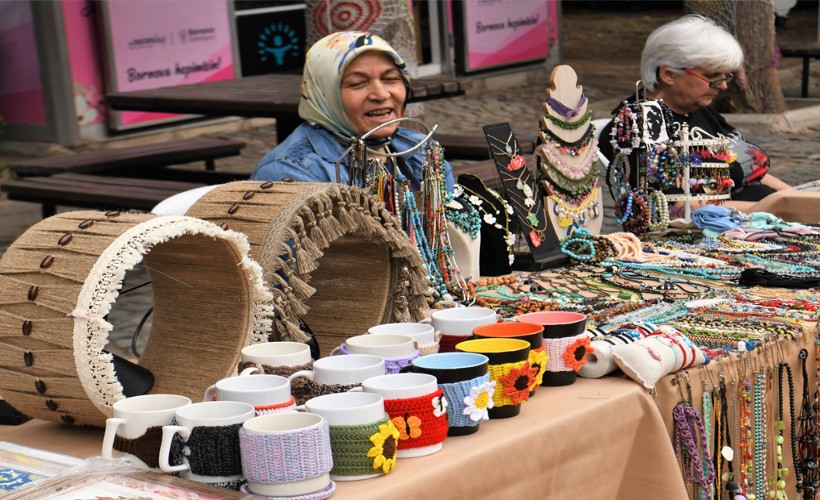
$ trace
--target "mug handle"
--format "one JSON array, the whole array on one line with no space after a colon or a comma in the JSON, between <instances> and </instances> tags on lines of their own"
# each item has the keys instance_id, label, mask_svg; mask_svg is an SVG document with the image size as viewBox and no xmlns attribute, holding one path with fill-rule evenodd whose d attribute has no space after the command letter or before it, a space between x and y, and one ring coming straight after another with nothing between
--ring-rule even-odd
<instances>
[{"instance_id":1,"label":"mug handle","mask_svg":"<svg viewBox=\"0 0 820 500\"><path fill-rule=\"evenodd\" d=\"M190 435L190 432L188 428L181 426L168 425L162 427L162 438L158 458L160 469L167 473L179 472L190 469L190 465L184 463L177 466L171 466L168 460L170 455L172 439L177 432L186 442Z\"/></svg>"},{"instance_id":2,"label":"mug handle","mask_svg":"<svg viewBox=\"0 0 820 500\"><path fill-rule=\"evenodd\" d=\"M244 376L251 375L255 374L258 370L256 366L249 366L249 367L245 369L240 373L239 372L239 376Z\"/></svg>"},{"instance_id":3,"label":"mug handle","mask_svg":"<svg viewBox=\"0 0 820 500\"><path fill-rule=\"evenodd\" d=\"M407 365L406 365L401 368L400 367L399 373L413 373L413 367L412 363Z\"/></svg>"},{"instance_id":4,"label":"mug handle","mask_svg":"<svg viewBox=\"0 0 820 500\"><path fill-rule=\"evenodd\" d=\"M340 346L333 348L330 352L329 356L333 356L340 355L341 353L341 346Z\"/></svg>"},{"instance_id":5,"label":"mug handle","mask_svg":"<svg viewBox=\"0 0 820 500\"><path fill-rule=\"evenodd\" d=\"M101 456L104 458L113 458L113 445L117 430L119 426L125 424L125 419L119 418L108 418L106 421L105 431L101 449Z\"/></svg>"},{"instance_id":6,"label":"mug handle","mask_svg":"<svg viewBox=\"0 0 820 500\"><path fill-rule=\"evenodd\" d=\"M296 378L301 377L305 377L312 381L315 381L315 372L311 370L301 370L291 374L287 379L292 382Z\"/></svg>"},{"instance_id":7,"label":"mug handle","mask_svg":"<svg viewBox=\"0 0 820 500\"><path fill-rule=\"evenodd\" d=\"M204 393L203 401L209 401L216 400L216 387L215 385L211 385Z\"/></svg>"},{"instance_id":8,"label":"mug handle","mask_svg":"<svg viewBox=\"0 0 820 500\"><path fill-rule=\"evenodd\" d=\"M363 388L361 386L357 386L347 390L346 392L363 392Z\"/></svg>"},{"instance_id":9,"label":"mug handle","mask_svg":"<svg viewBox=\"0 0 820 500\"><path fill-rule=\"evenodd\" d=\"M420 324L431 324L431 320L432 321L430 317L427 317L417 322Z\"/></svg>"}]
</instances>

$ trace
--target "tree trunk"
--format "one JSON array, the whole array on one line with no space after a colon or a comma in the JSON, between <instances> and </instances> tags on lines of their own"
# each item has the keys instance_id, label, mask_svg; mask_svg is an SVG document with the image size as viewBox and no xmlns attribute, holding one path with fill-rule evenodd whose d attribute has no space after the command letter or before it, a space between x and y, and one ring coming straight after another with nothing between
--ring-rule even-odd
<instances>
[{"instance_id":1,"label":"tree trunk","mask_svg":"<svg viewBox=\"0 0 820 500\"><path fill-rule=\"evenodd\" d=\"M723 112L750 113L780 113L786 110L785 102L779 80L776 60L779 55L775 40L774 14L771 1L763 0L736 0L736 20L734 28L734 34L743 49L745 58L744 67L746 73L747 85L745 89L741 89L737 83L737 78L719 98L716 107Z\"/></svg>"}]
</instances>

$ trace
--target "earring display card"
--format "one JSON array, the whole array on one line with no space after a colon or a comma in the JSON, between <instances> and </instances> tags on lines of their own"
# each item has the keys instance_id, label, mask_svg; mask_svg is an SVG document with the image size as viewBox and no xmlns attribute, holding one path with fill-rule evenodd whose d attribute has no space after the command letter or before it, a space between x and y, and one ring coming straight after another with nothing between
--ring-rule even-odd
<instances>
[{"instance_id":1,"label":"earring display card","mask_svg":"<svg viewBox=\"0 0 820 500\"><path fill-rule=\"evenodd\" d=\"M504 196L513 208L518 225L528 245L535 263L541 263L554 260L557 255L561 255L557 239L553 231L548 231L548 219L545 212L543 199L526 163L526 159L521 154L520 149L509 123L499 123L482 127L502 183Z\"/></svg>"}]
</instances>

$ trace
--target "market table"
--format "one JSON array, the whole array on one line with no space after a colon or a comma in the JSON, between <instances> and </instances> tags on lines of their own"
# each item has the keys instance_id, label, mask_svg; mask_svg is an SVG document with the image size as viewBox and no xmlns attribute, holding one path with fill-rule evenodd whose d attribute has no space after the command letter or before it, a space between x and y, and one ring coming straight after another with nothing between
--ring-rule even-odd
<instances>
[{"instance_id":1,"label":"market table","mask_svg":"<svg viewBox=\"0 0 820 500\"><path fill-rule=\"evenodd\" d=\"M115 110L190 114L213 116L268 117L277 119L277 140L284 140L302 121L298 115L301 75L283 74L268 74L225 80L128 92L110 93L106 95L106 103ZM411 79L409 102L417 102L463 95L468 85L466 81L439 77Z\"/></svg>"},{"instance_id":2,"label":"market table","mask_svg":"<svg viewBox=\"0 0 820 500\"><path fill-rule=\"evenodd\" d=\"M594 380L580 379L571 386L541 388L530 401L525 403L520 415L511 419L493 420L483 423L477 434L448 438L440 452L426 457L399 460L397 468L388 475L369 480L339 483L334 498L407 498L434 497L442 499L489 498L551 498L617 499L647 498L686 499L686 492L667 432L657 408L645 390L634 382L617 376ZM64 425L34 420L17 427L0 427L0 440L60 452L79 457L98 456L102 438L102 430L75 429Z\"/></svg>"}]
</instances>

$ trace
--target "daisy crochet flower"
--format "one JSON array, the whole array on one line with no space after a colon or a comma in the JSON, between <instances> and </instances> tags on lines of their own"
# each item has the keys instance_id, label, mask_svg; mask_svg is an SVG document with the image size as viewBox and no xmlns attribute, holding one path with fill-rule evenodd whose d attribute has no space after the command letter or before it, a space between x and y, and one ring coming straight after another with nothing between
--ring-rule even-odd
<instances>
[{"instance_id":1,"label":"daisy crochet flower","mask_svg":"<svg viewBox=\"0 0 820 500\"><path fill-rule=\"evenodd\" d=\"M503 386L502 395L511 397L513 405L529 399L530 387L534 385L536 376L539 368L531 367L529 363L525 362L519 367L513 367L507 375L498 378L498 382Z\"/></svg>"},{"instance_id":2,"label":"daisy crochet flower","mask_svg":"<svg viewBox=\"0 0 820 500\"><path fill-rule=\"evenodd\" d=\"M479 386L470 388L469 395L464 398L465 407L463 411L463 415L468 415L472 421L477 422L489 419L488 409L493 408L494 404L493 398L495 390L495 386L494 382L487 382Z\"/></svg>"},{"instance_id":3,"label":"daisy crochet flower","mask_svg":"<svg viewBox=\"0 0 820 500\"><path fill-rule=\"evenodd\" d=\"M565 366L572 369L577 372L587 362L587 354L594 352L594 350L590 344L590 338L587 336L583 336L568 346L562 355Z\"/></svg>"},{"instance_id":4,"label":"daisy crochet flower","mask_svg":"<svg viewBox=\"0 0 820 500\"><path fill-rule=\"evenodd\" d=\"M388 421L387 423L379 426L379 431L370 436L369 440L374 446L367 452L367 456L373 459L373 469L381 469L383 473L387 474L395 467L397 452L397 445L399 437L399 432L392 422Z\"/></svg>"}]
</instances>

